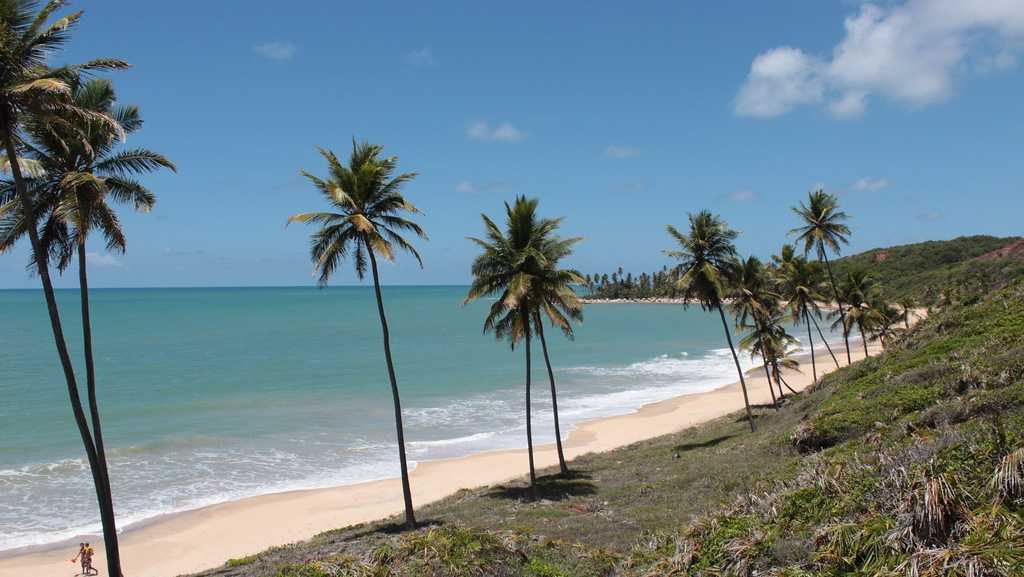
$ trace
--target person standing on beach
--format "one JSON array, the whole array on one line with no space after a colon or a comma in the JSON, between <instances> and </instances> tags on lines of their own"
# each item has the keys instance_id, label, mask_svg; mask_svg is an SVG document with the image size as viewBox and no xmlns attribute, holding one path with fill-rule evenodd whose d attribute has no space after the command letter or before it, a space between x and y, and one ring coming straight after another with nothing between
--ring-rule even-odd
<instances>
[{"instance_id":1,"label":"person standing on beach","mask_svg":"<svg viewBox=\"0 0 1024 577\"><path fill-rule=\"evenodd\" d=\"M81 554L83 570L84 575L98 575L99 571L92 567L92 558L95 553L94 549L90 545L89 543L84 543L84 550Z\"/></svg>"},{"instance_id":2,"label":"person standing on beach","mask_svg":"<svg viewBox=\"0 0 1024 577\"><path fill-rule=\"evenodd\" d=\"M86 574L86 558L85 560L86 544L81 542L79 551L77 555L77 560L79 561L81 568L81 574ZM74 562L75 558L71 561Z\"/></svg>"}]
</instances>

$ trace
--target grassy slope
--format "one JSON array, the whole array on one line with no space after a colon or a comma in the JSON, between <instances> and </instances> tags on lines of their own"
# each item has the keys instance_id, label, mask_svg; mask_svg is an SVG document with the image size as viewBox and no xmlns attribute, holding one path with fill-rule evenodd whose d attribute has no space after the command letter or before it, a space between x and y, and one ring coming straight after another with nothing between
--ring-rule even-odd
<instances>
[{"instance_id":1,"label":"grassy slope","mask_svg":"<svg viewBox=\"0 0 1024 577\"><path fill-rule=\"evenodd\" d=\"M952 283L969 291L973 290L981 283L999 287L1009 279L1018 278L1024 274L1024 262L1003 260L992 262L966 262L972 259L1004 247L1020 239L1016 237L1003 238L981 235L977 235L945 241L931 241L882 249L874 249L838 259L832 264L837 278L849 270L864 269L885 288L887 295L893 299L910 296L926 304L935 304L939 301L942 286ZM883 251L887 252L886 258L879 261L875 258Z\"/></svg>"},{"instance_id":2,"label":"grassy slope","mask_svg":"<svg viewBox=\"0 0 1024 577\"><path fill-rule=\"evenodd\" d=\"M1024 283L1018 281L994 294L937 314L919 325L887 353L831 374L816 388L793 399L780 412L764 406L757 411L758 433L751 433L738 414L690 430L574 461L572 479L544 478L544 501L526 502L523 483L463 491L418 513L427 525L416 532L402 532L386 522L331 531L307 543L274 549L203 574L213 576L430 575L833 575L1003 575L1024 574Z\"/></svg>"}]
</instances>

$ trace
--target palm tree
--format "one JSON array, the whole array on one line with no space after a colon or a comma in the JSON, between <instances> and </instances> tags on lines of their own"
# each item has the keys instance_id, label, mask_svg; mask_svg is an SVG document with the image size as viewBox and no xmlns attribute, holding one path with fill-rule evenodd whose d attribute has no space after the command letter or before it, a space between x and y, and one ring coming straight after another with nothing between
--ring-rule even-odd
<instances>
[{"instance_id":1,"label":"palm tree","mask_svg":"<svg viewBox=\"0 0 1024 577\"><path fill-rule=\"evenodd\" d=\"M904 296L897 301L896 304L900 309L899 318L904 324L905 330L909 330L909 320L911 313L918 305L912 296Z\"/></svg>"},{"instance_id":2,"label":"palm tree","mask_svg":"<svg viewBox=\"0 0 1024 577\"><path fill-rule=\"evenodd\" d=\"M799 234L797 241L803 243L805 256L815 247L819 260L824 262L837 304L841 322L845 327L846 321L835 280L827 256L827 251L831 250L839 254L839 244L848 244L847 237L850 233L849 228L841 222L851 218L839 209L838 201L835 195L820 190L809 193L807 204L800 202L800 208L790 207L804 222L805 226L790 230L787 234ZM847 334L844 331L844 340L849 364L852 362Z\"/></svg>"},{"instance_id":3,"label":"palm tree","mask_svg":"<svg viewBox=\"0 0 1024 577\"><path fill-rule=\"evenodd\" d=\"M672 269L672 275L679 275L676 285L686 301L697 300L705 311L718 310L740 381L749 422L752 432L755 428L745 381L732 340L730 329L725 317L723 303L725 291L737 268L736 251L733 242L738 233L729 229L724 221L705 210L696 215L688 213L690 228L688 235L681 233L672 226L667 224L666 229L679 245L682 250L667 250L662 252L683 262Z\"/></svg>"},{"instance_id":4,"label":"palm tree","mask_svg":"<svg viewBox=\"0 0 1024 577\"><path fill-rule=\"evenodd\" d=\"M81 302L83 341L89 411L99 471L109 492L109 481L96 388L89 301L86 249L86 238L96 229L106 238L108 250L125 251L126 243L119 219L106 200L132 204L136 209L148 212L156 200L151 192L129 176L134 173L149 172L165 167L175 170L174 165L161 155L144 149L114 152L121 135L136 132L143 124L137 107L115 105L116 99L111 83L106 79L85 81L77 73L67 77L71 106L97 114L90 117L73 115L56 123L37 119L26 124L31 140L22 144L26 158L31 161L37 174L25 182L36 194L37 216L45 218L40 237L44 250L60 271L64 271L77 254ZM28 230L22 204L16 199L0 208L4 220L0 224L0 252L9 248ZM12 193L13 183L8 181L1 185L5 193ZM114 125L100 114L113 119Z\"/></svg>"},{"instance_id":5,"label":"palm tree","mask_svg":"<svg viewBox=\"0 0 1024 577\"><path fill-rule=\"evenodd\" d=\"M484 332L494 331L496 338L508 340L513 349L520 341L524 341L526 366L526 393L525 397L527 440L532 494L535 499L539 499L534 458L531 415L532 360L530 344L534 333L541 338L550 380L560 465L563 474L569 473L562 450L557 412L557 397L541 321L541 311L568 336L572 335L570 320L582 320L581 303L569 284L583 282L577 271L556 269L558 260L572 252L572 246L583 238L578 237L563 239L552 234L565 218L541 219L535 214L539 200L519 196L511 206L506 202L506 229L504 233L487 215L481 215L486 229L486 239L469 238L484 250L474 259L471 270L474 280L463 303L490 295L499 295L490 308L484 324Z\"/></svg>"},{"instance_id":6,"label":"palm tree","mask_svg":"<svg viewBox=\"0 0 1024 577\"><path fill-rule=\"evenodd\" d=\"M897 325L902 317L899 307L879 290L874 293L867 303L874 315L871 340L881 343L883 350L900 333L906 329Z\"/></svg>"},{"instance_id":7,"label":"palm tree","mask_svg":"<svg viewBox=\"0 0 1024 577\"><path fill-rule=\"evenodd\" d=\"M804 256L793 258L786 266L780 267L779 273L788 291L789 309L795 320L804 322L807 328L808 348L811 352L812 370L813 380L817 381L816 361L813 352L814 348L811 327L812 323L817 327L820 335L820 328L817 324L817 320L821 315L818 302L826 299L818 291L818 287L821 283L822 271L819 263L807 260ZM839 363L832 351L827 339L822 338L838 369Z\"/></svg>"},{"instance_id":8,"label":"palm tree","mask_svg":"<svg viewBox=\"0 0 1024 577\"><path fill-rule=\"evenodd\" d=\"M535 327L540 341L548 375L552 404L556 450L559 461L560 473L564 476L568 476L570 472L564 455L558 410L556 385L540 314L542 312L547 316L552 325L560 330L570 341L575 337L570 319L578 324L583 320L583 303L572 288L571 284L586 284L578 271L556 269L559 260L573 253L573 246L585 238L577 237L562 239L559 235L547 239L541 250L549 266L536 274L536 301L539 305L535 313ZM558 218L558 224L564 219Z\"/></svg>"},{"instance_id":9,"label":"palm tree","mask_svg":"<svg viewBox=\"0 0 1024 577\"><path fill-rule=\"evenodd\" d=\"M862 339L865 356L868 356L867 334L873 330L880 320L879 313L870 306L870 302L877 297L878 289L866 272L862 268L847 272L839 286L839 303L847 305L847 314L838 318L834 326L842 326L845 335L852 331L853 325L857 327Z\"/></svg>"},{"instance_id":10,"label":"palm tree","mask_svg":"<svg viewBox=\"0 0 1024 577\"><path fill-rule=\"evenodd\" d=\"M768 378L770 387L773 379L779 391L780 398L785 394L782 388L784 381L781 374L781 368L797 369L800 363L791 356L800 349L797 340L785 330L784 324L793 320L780 308L775 308L762 321L751 327L752 331L741 340L740 347L749 350L752 356L760 355L763 362L763 368ZM792 393L796 392L786 384Z\"/></svg>"},{"instance_id":11,"label":"palm tree","mask_svg":"<svg viewBox=\"0 0 1024 577\"><path fill-rule=\"evenodd\" d=\"M100 465L99 450L84 411L74 370L68 350L48 268L48 258L37 229L38 223L35 204L24 178L19 159L22 143L21 132L27 119L56 119L55 114L96 117L86 111L78 110L59 96L70 91L62 77L72 71L110 70L128 68L128 63L119 60L101 59L51 70L47 65L52 55L69 41L71 31L81 16L81 12L51 21L53 15L67 3L63 0L52 0L40 9L36 0L0 0L0 136L15 194L20 202L36 271L40 277L59 359L64 373L73 413L89 462L99 505L109 576L121 577L120 559L114 514L108 479Z\"/></svg>"},{"instance_id":12,"label":"palm tree","mask_svg":"<svg viewBox=\"0 0 1024 577\"><path fill-rule=\"evenodd\" d=\"M778 405L769 371L769 363L765 351L763 339L773 329L767 325L771 319L780 308L780 295L771 289L771 277L768 271L757 257L751 256L740 263L733 284L729 307L736 320L736 328L741 330L753 329L750 335L740 341L740 348L750 350L752 355L761 354L774 406L778 409Z\"/></svg>"},{"instance_id":13,"label":"palm tree","mask_svg":"<svg viewBox=\"0 0 1024 577\"><path fill-rule=\"evenodd\" d=\"M383 337L384 351L393 400L405 511L405 525L412 529L415 523L405 445L400 398L390 347L390 339L379 280L377 256L393 261L396 247L412 254L422 266L420 255L399 232L411 232L424 239L428 238L419 225L398 215L402 212L423 213L400 194L401 186L415 177L415 172L393 176L397 166L397 157L380 158L383 146L365 142L357 143L353 137L353 149L348 166L344 166L333 152L317 148L328 162L328 178L322 179L305 172L299 173L310 179L337 212L304 213L291 217L286 223L298 222L324 225L311 236L311 257L315 264L314 275L319 272L318 284L323 288L341 261L352 258L358 279L363 280L368 267L372 275Z\"/></svg>"}]
</instances>

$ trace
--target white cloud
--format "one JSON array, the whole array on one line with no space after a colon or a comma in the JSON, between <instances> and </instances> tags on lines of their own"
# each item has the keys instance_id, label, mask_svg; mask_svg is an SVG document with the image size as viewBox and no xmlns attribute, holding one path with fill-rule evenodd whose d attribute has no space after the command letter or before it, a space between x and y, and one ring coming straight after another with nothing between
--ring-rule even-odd
<instances>
[{"instance_id":1,"label":"white cloud","mask_svg":"<svg viewBox=\"0 0 1024 577\"><path fill-rule=\"evenodd\" d=\"M268 58L275 60L285 60L295 55L297 51L297 47L293 43L285 41L279 41L253 47L253 50Z\"/></svg>"},{"instance_id":2,"label":"white cloud","mask_svg":"<svg viewBox=\"0 0 1024 577\"><path fill-rule=\"evenodd\" d=\"M647 182L633 182L635 183L623 184L616 184L611 187L611 191L617 193L633 193L645 191L650 188L650 184Z\"/></svg>"},{"instance_id":3,"label":"white cloud","mask_svg":"<svg viewBox=\"0 0 1024 577\"><path fill-rule=\"evenodd\" d=\"M607 149L603 152L603 157L624 158L634 156L641 154L643 150L638 148L620 147L612 145L609 145Z\"/></svg>"},{"instance_id":4,"label":"white cloud","mask_svg":"<svg viewBox=\"0 0 1024 577\"><path fill-rule=\"evenodd\" d=\"M405 59L407 63L416 68L431 68L438 65L438 61L431 55L429 47L426 46L421 49L411 52L406 55Z\"/></svg>"},{"instance_id":5,"label":"white cloud","mask_svg":"<svg viewBox=\"0 0 1024 577\"><path fill-rule=\"evenodd\" d=\"M1018 54L1024 52L1024 3L1018 0L907 0L897 5L865 3L845 20L846 36L833 50L830 59L806 54L796 47L777 47L755 57L746 81L734 101L734 113L743 116L775 117L802 105L824 103L835 117L851 118L863 115L872 96L878 96L914 109L946 100L952 95L956 74L983 73L1007 69L1016 65Z\"/></svg>"},{"instance_id":6,"label":"white cloud","mask_svg":"<svg viewBox=\"0 0 1024 577\"><path fill-rule=\"evenodd\" d=\"M462 180L452 191L463 194L499 194L516 189L519 185L515 183L493 183L482 186L478 186L467 180Z\"/></svg>"},{"instance_id":7,"label":"white cloud","mask_svg":"<svg viewBox=\"0 0 1024 577\"><path fill-rule=\"evenodd\" d=\"M725 195L726 200L730 202L740 202L760 199L760 194L748 189L744 189L730 192Z\"/></svg>"},{"instance_id":8,"label":"white cloud","mask_svg":"<svg viewBox=\"0 0 1024 577\"><path fill-rule=\"evenodd\" d=\"M492 130L486 121L471 121L467 123L466 134L469 139L478 140L498 140L510 142L516 142L525 138L525 134L521 131L508 123L504 123Z\"/></svg>"},{"instance_id":9,"label":"white cloud","mask_svg":"<svg viewBox=\"0 0 1024 577\"><path fill-rule=\"evenodd\" d=\"M108 254L100 254L91 252L87 252L86 255L88 262L95 265L100 266L122 267L124 265L113 256Z\"/></svg>"},{"instance_id":10,"label":"white cloud","mask_svg":"<svg viewBox=\"0 0 1024 577\"><path fill-rule=\"evenodd\" d=\"M744 116L773 117L788 112L798 105L816 103L822 101L824 86L821 62L797 49L789 47L776 48L756 57L751 67L751 71L735 102L735 113Z\"/></svg>"},{"instance_id":11,"label":"white cloud","mask_svg":"<svg viewBox=\"0 0 1024 577\"><path fill-rule=\"evenodd\" d=\"M916 220L925 221L933 221L941 219L943 215L940 211L935 210L931 210L916 216L915 217Z\"/></svg>"},{"instance_id":12,"label":"white cloud","mask_svg":"<svg viewBox=\"0 0 1024 577\"><path fill-rule=\"evenodd\" d=\"M848 186L844 187L839 191L840 193L855 192L866 192L879 191L888 188L891 184L885 179L881 179L873 181L865 177Z\"/></svg>"}]
</instances>

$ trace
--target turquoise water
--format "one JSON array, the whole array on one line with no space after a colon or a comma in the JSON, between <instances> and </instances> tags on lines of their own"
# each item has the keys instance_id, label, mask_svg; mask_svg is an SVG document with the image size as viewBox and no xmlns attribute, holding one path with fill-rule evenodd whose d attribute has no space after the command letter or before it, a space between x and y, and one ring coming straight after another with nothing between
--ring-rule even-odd
<instances>
[{"instance_id":1,"label":"turquoise water","mask_svg":"<svg viewBox=\"0 0 1024 577\"><path fill-rule=\"evenodd\" d=\"M390 394L373 291L371 287L299 288L104 289L91 292L98 388L114 494L120 527L158 515L259 494L346 484L398 475ZM410 459L415 462L525 445L523 405L524 354L481 332L488 301L460 306L466 287L384 287L396 369L403 402ZM100 531L94 495L40 291L0 291L0 308L5 325L0 346L0 550L49 543ZM645 403L720 386L736 379L717 315L669 304L590 304L572 343L550 328L547 334L558 387L563 434L583 420L633 411ZM538 347L534 358L536 442L553 442L546 374ZM80 346L77 291L59 291L62 318L79 369Z\"/></svg>"}]
</instances>

